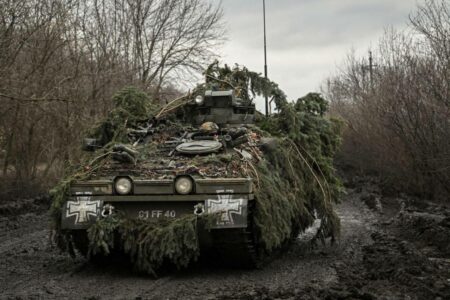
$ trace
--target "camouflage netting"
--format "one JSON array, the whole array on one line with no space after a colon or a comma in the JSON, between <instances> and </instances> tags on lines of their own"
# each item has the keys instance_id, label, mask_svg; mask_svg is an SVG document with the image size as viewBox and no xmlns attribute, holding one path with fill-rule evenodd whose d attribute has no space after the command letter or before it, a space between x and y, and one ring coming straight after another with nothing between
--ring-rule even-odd
<instances>
[{"instance_id":1,"label":"camouflage netting","mask_svg":"<svg viewBox=\"0 0 450 300\"><path fill-rule=\"evenodd\" d=\"M340 141L340 123L325 117L327 104L319 94L310 94L293 102L288 102L285 95L276 84L245 68L221 66L216 62L206 70L206 84L198 86L194 92L183 98L181 104L169 104L177 109L165 109L158 115L146 96L132 89L122 91L115 98L116 107L106 122L99 125L92 133L101 139L102 149L87 157L82 167L73 172L54 189L52 212L55 222L55 236L60 247L73 253L71 233L60 230L62 204L67 200L70 182L124 171L147 178L171 178L177 174L190 174L197 177L253 177L256 204L253 222L257 231L257 242L260 252L268 253L284 244L313 223L316 218L321 218L321 226L318 232L318 238L335 240L339 234L339 220L333 209L333 204L338 201L341 185L334 172L332 160ZM277 112L268 118L261 118L256 126L248 129L246 142L235 147L252 154L252 159L245 159L236 151L192 157L181 156L165 161L158 147L171 136L178 138L193 128L181 124L172 116L190 112L185 104L189 102L189 97L198 94L207 89L228 89L233 87L243 99L252 99L255 95L266 96L275 103ZM129 219L118 216L100 219L88 231L90 254L107 254L113 249L118 248L129 255L137 270L154 274L166 261L183 268L200 255L197 233L198 217L192 216L171 220L146 221ZM123 144L119 147L133 157L125 164L112 163L118 142ZM139 135L143 128L148 131L151 127L152 136L150 140ZM204 216L202 221L208 228L215 216ZM269 144L263 144L264 137L275 137Z\"/></svg>"},{"instance_id":2,"label":"camouflage netting","mask_svg":"<svg viewBox=\"0 0 450 300\"><path fill-rule=\"evenodd\" d=\"M330 236L334 242L339 233L339 220L333 209L333 204L338 201L341 188L340 182L334 174L332 158L339 144L339 138L340 124L336 121L331 121L305 110L298 104L311 98L321 98L314 94L310 94L298 100L296 104L286 104L277 115L264 122L261 126L274 136L278 136L278 147L265 152L265 159L257 165L258 177L261 184L255 189L257 198L257 208L255 218L257 228L261 230L261 238L267 250L278 247L292 235L309 227L316 218L321 219L321 227L318 233L322 240Z\"/></svg>"},{"instance_id":3,"label":"camouflage netting","mask_svg":"<svg viewBox=\"0 0 450 300\"><path fill-rule=\"evenodd\" d=\"M255 95L266 96L273 101L278 112L267 118L261 118L257 125L262 129L261 135L278 137L278 145L264 152L264 159L255 165L256 173L251 175L255 180L255 192L257 200L255 219L256 228L260 231L260 241L265 250L269 251L280 246L290 238L311 225L317 217L322 221L318 236L322 240L329 237L334 241L339 234L340 222L333 209L333 204L339 200L341 185L333 167L333 158L341 140L341 124L338 120L325 118L328 103L318 93L311 93L299 99L295 103L287 101L284 92L279 89L278 85L245 68L237 65L233 68L227 66L221 67L216 62L207 69L207 78L223 89L228 85L240 90L242 98L250 98Z\"/></svg>"},{"instance_id":4,"label":"camouflage netting","mask_svg":"<svg viewBox=\"0 0 450 300\"><path fill-rule=\"evenodd\" d=\"M91 136L99 137L100 146L104 146L111 142L115 142L128 143L127 134L127 129L134 128L147 122L152 119L159 109L158 105L154 104L148 96L147 94L133 87L128 87L118 92L113 98L114 107L109 114L107 119L94 126L94 128L87 134Z\"/></svg>"}]
</instances>

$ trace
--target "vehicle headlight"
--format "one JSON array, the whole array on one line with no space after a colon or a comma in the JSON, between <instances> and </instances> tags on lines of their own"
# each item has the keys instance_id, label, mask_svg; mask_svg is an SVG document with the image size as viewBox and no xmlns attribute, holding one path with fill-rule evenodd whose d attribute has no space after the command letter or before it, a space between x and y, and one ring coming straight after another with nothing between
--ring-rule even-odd
<instances>
[{"instance_id":1,"label":"vehicle headlight","mask_svg":"<svg viewBox=\"0 0 450 300\"><path fill-rule=\"evenodd\" d=\"M132 188L132 183L130 179L124 177L116 180L115 185L115 189L117 193L121 195L125 195L130 193Z\"/></svg>"},{"instance_id":2,"label":"vehicle headlight","mask_svg":"<svg viewBox=\"0 0 450 300\"><path fill-rule=\"evenodd\" d=\"M177 193L182 194L188 194L192 191L193 187L193 184L192 180L188 177L179 177L175 182L175 189Z\"/></svg>"},{"instance_id":3,"label":"vehicle headlight","mask_svg":"<svg viewBox=\"0 0 450 300\"><path fill-rule=\"evenodd\" d=\"M197 97L196 95L195 102L198 106L199 105L203 104L204 100L204 97L200 95L198 95Z\"/></svg>"}]
</instances>

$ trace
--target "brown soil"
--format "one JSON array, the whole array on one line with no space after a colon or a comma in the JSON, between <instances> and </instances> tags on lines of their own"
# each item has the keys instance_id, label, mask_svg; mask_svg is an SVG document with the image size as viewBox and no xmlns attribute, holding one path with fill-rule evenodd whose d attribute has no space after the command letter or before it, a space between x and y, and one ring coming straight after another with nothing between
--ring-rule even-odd
<instances>
[{"instance_id":1,"label":"brown soil","mask_svg":"<svg viewBox=\"0 0 450 300\"><path fill-rule=\"evenodd\" d=\"M112 260L105 265L94 265L80 257L73 259L61 253L49 243L48 216L44 209L49 202L42 200L15 201L14 208L0 210L0 299L7 299L450 299L450 209L444 206L406 198L383 197L373 183L362 180L347 189L347 194L337 209L342 223L341 239L338 245L313 245L308 234L302 235L291 248L263 268L255 270L237 270L212 267L209 262L202 262L180 271L172 271L158 279L140 276L132 272L128 265Z\"/></svg>"}]
</instances>

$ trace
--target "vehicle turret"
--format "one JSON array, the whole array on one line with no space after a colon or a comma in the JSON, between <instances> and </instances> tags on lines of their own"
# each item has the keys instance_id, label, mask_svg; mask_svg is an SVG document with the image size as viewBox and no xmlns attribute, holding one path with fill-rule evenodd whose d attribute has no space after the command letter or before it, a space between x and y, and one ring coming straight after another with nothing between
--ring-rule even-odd
<instances>
[{"instance_id":1,"label":"vehicle turret","mask_svg":"<svg viewBox=\"0 0 450 300\"><path fill-rule=\"evenodd\" d=\"M235 90L224 90L218 91L210 90L206 90L204 95L198 95L195 99L195 106L193 109L193 118L192 123L195 125L200 125L206 122L214 122L222 128L225 127L239 127L246 125L254 124L255 120L255 104L251 101L243 99L235 95Z\"/></svg>"}]
</instances>

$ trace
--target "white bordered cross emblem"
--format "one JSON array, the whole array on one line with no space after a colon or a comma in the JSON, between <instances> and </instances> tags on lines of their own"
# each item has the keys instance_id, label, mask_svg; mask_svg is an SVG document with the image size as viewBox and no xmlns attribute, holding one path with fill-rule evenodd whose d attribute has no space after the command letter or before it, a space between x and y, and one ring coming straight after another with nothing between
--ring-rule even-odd
<instances>
[{"instance_id":1,"label":"white bordered cross emblem","mask_svg":"<svg viewBox=\"0 0 450 300\"><path fill-rule=\"evenodd\" d=\"M236 225L236 219L239 215L240 219L246 216L246 212L244 215L244 209L247 204L246 199L240 198L233 198L232 191L218 191L217 199L208 199L206 202L206 209L207 213L221 213L217 225L220 226L232 226ZM227 192L231 194L221 194ZM241 219L238 223L242 223Z\"/></svg>"},{"instance_id":2,"label":"white bordered cross emblem","mask_svg":"<svg viewBox=\"0 0 450 300\"><path fill-rule=\"evenodd\" d=\"M101 205L101 201L97 200L91 200L91 196L78 196L75 201L67 201L66 210L66 216L67 218L75 216L75 224L82 223L86 223L90 221L90 217L97 218Z\"/></svg>"}]
</instances>

